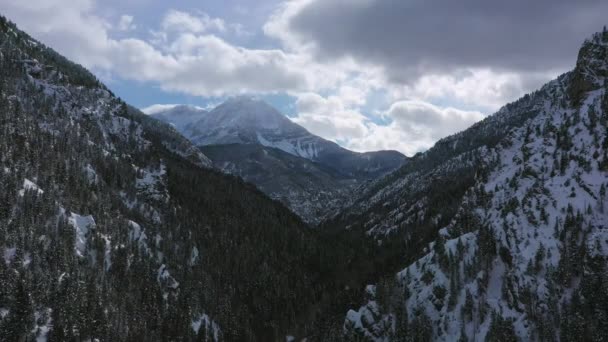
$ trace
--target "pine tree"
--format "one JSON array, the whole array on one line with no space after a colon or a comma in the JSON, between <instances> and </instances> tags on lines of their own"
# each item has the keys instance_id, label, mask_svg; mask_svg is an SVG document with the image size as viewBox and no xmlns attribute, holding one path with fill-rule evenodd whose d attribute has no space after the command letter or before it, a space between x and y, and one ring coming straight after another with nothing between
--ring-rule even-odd
<instances>
[{"instance_id":1,"label":"pine tree","mask_svg":"<svg viewBox=\"0 0 608 342\"><path fill-rule=\"evenodd\" d=\"M514 342L518 342L518 339L514 329L512 320L504 318L495 312L493 312L492 317L492 322L489 330L486 336L485 340L488 341Z\"/></svg>"},{"instance_id":2,"label":"pine tree","mask_svg":"<svg viewBox=\"0 0 608 342\"><path fill-rule=\"evenodd\" d=\"M20 275L16 287L13 299L7 316L2 320L0 328L0 335L8 341L24 341L28 338L34 322L33 310L29 291L26 284L26 280L22 273Z\"/></svg>"}]
</instances>

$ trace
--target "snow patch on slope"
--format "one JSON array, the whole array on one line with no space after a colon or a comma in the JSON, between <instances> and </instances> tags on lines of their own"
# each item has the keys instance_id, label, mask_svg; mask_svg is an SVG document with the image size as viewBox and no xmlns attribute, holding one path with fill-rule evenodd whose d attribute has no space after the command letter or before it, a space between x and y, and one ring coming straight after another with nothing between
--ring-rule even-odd
<instances>
[{"instance_id":1,"label":"snow patch on slope","mask_svg":"<svg viewBox=\"0 0 608 342\"><path fill-rule=\"evenodd\" d=\"M23 186L23 188L18 192L19 196L23 197L26 191L35 191L37 195L41 195L45 192L43 190L39 188L36 184L28 179L24 179Z\"/></svg>"},{"instance_id":2,"label":"snow patch on slope","mask_svg":"<svg viewBox=\"0 0 608 342\"><path fill-rule=\"evenodd\" d=\"M79 257L83 257L86 250L87 242L87 236L90 230L95 228L95 223L94 218L90 215L86 216L82 216L75 213L71 213L68 219L68 223L74 227L76 236L75 237L75 249L76 253Z\"/></svg>"},{"instance_id":3,"label":"snow patch on slope","mask_svg":"<svg viewBox=\"0 0 608 342\"><path fill-rule=\"evenodd\" d=\"M196 334L203 333L200 328L203 328L206 334L214 341L219 341L221 337L221 331L218 324L214 321L206 314L200 314L199 317L192 321L191 326L193 330Z\"/></svg>"}]
</instances>

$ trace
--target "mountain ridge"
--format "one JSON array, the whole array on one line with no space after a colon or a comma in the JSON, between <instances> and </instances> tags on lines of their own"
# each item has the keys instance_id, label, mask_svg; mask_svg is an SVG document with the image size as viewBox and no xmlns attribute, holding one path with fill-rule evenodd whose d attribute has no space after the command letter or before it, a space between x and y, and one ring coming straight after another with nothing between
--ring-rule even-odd
<instances>
[{"instance_id":1,"label":"mountain ridge","mask_svg":"<svg viewBox=\"0 0 608 342\"><path fill-rule=\"evenodd\" d=\"M170 123L204 151L222 151L221 155L213 152L212 160L218 169L240 177L255 184L272 198L279 199L307 222L315 226L324 218L332 215L351 195L362 184L388 173L408 161L406 157L395 151L381 151L360 153L347 150L335 143L314 135L292 121L264 101L246 96L232 97L209 112L183 105L154 113L151 117Z\"/></svg>"},{"instance_id":2,"label":"mountain ridge","mask_svg":"<svg viewBox=\"0 0 608 342\"><path fill-rule=\"evenodd\" d=\"M604 316L608 308L603 302L606 289L605 266L607 261L605 189L608 169L608 90L606 81L608 62L608 33L604 30L583 43L574 70L560 76L537 91L501 108L498 112L465 131L441 140L430 150L413 158L407 165L373 185L341 215L321 225L338 225L389 246L393 240L405 239L406 258L394 259L386 270L385 277L368 286L361 306L346 313L344 328L346 336L376 341L409 338L425 340L565 340L592 339L606 334L606 327L594 320L594 315Z\"/></svg>"},{"instance_id":3,"label":"mountain ridge","mask_svg":"<svg viewBox=\"0 0 608 342\"><path fill-rule=\"evenodd\" d=\"M337 144L312 134L304 128L293 122L264 101L249 96L240 96L230 98L210 111L206 112L200 111L198 119L183 127L183 134L197 145L224 145L237 143L246 144L259 144L264 146L277 148L293 155L332 166L329 159L336 158L345 165L333 168L351 177L362 177L365 173L365 168L355 169L350 168L345 164L356 162L363 164L377 154L390 154L393 159L405 160L404 156L396 151L355 152L345 149ZM170 117L174 109L168 109L150 115L166 122L172 122ZM383 169L379 167L378 173L373 173L373 178L382 172L387 173L399 161L393 161ZM179 107L184 110L189 107Z\"/></svg>"},{"instance_id":4,"label":"mountain ridge","mask_svg":"<svg viewBox=\"0 0 608 342\"><path fill-rule=\"evenodd\" d=\"M322 294L342 285L325 281L328 275L341 270L335 266L341 252L318 235L279 202L270 199L254 186L211 168L204 154L168 124L155 120L117 98L90 73L46 47L0 16L0 181L0 319L0 336L7 340L109 340L116 341L207 340L283 340L286 335L309 335L314 324L300 325L302 321L316 320L330 306Z\"/></svg>"}]
</instances>

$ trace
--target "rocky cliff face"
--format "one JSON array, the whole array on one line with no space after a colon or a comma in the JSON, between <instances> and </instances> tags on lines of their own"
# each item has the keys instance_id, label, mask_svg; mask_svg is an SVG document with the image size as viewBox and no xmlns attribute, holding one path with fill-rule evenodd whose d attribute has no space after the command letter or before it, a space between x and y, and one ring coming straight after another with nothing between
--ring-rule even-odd
<instances>
[{"instance_id":1,"label":"rocky cliff face","mask_svg":"<svg viewBox=\"0 0 608 342\"><path fill-rule=\"evenodd\" d=\"M601 83L608 75L608 67L605 62L608 57L606 47L608 41L605 31L594 34L591 38L585 41L579 52L576 66L571 75L572 79L568 87L568 94L574 106L578 106L584 98L585 93L599 88L605 85Z\"/></svg>"}]
</instances>

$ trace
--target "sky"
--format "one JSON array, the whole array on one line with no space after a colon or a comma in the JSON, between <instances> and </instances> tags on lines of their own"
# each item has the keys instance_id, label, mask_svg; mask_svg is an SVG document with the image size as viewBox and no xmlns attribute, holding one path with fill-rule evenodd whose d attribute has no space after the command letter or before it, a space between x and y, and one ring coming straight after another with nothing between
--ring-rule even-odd
<instances>
[{"instance_id":1,"label":"sky","mask_svg":"<svg viewBox=\"0 0 608 342\"><path fill-rule=\"evenodd\" d=\"M503 105L520 97L574 67L578 50L583 41L605 25L608 0L517 0L503 1L469 0L227 0L220 1L196 0L155 1L146 0L0 0L0 12L35 38L89 69L119 96L129 103L143 109L170 104L188 104L211 108L233 95L250 95L262 98L313 133L357 151L392 149L411 155L429 148L439 139L462 130L496 111Z\"/></svg>"}]
</instances>

